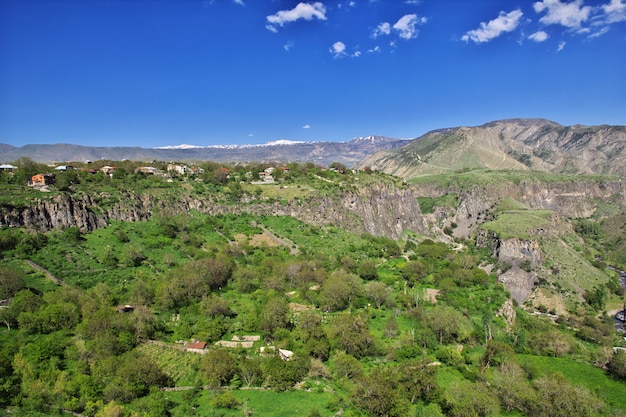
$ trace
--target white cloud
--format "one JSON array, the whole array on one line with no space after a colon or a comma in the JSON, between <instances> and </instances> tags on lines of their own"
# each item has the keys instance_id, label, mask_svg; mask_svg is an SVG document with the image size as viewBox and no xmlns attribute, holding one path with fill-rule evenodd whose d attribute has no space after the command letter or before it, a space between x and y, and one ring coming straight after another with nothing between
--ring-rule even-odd
<instances>
[{"instance_id":1,"label":"white cloud","mask_svg":"<svg viewBox=\"0 0 626 417\"><path fill-rule=\"evenodd\" d=\"M467 41L471 40L476 43L480 43L487 42L499 36L505 32L510 32L514 30L518 27L521 18L523 14L519 8L508 13L501 11L498 17L486 23L481 21L479 28L467 32L461 39L467 42Z\"/></svg>"},{"instance_id":2,"label":"white cloud","mask_svg":"<svg viewBox=\"0 0 626 417\"><path fill-rule=\"evenodd\" d=\"M559 52L563 50L566 44L566 43L567 42L563 41L561 42L560 42L557 48L557 52Z\"/></svg>"},{"instance_id":3,"label":"white cloud","mask_svg":"<svg viewBox=\"0 0 626 417\"><path fill-rule=\"evenodd\" d=\"M384 22L379 24L377 28L373 31L372 36L374 39L382 35L389 35L391 32L391 26L388 22Z\"/></svg>"},{"instance_id":4,"label":"white cloud","mask_svg":"<svg viewBox=\"0 0 626 417\"><path fill-rule=\"evenodd\" d=\"M268 23L265 28L273 32L277 31L276 25L281 27L288 23L294 22L301 19L308 20L318 19L321 20L326 20L326 8L323 3L319 2L313 3L300 3L292 9L279 11L276 14L267 16L266 19Z\"/></svg>"},{"instance_id":5,"label":"white cloud","mask_svg":"<svg viewBox=\"0 0 626 417\"><path fill-rule=\"evenodd\" d=\"M420 33L417 29L417 24L423 24L427 22L427 18L423 17L419 18L416 14L409 14L402 17L393 25L393 29L400 33L399 34L400 38L405 39L411 39L416 37Z\"/></svg>"},{"instance_id":6,"label":"white cloud","mask_svg":"<svg viewBox=\"0 0 626 417\"><path fill-rule=\"evenodd\" d=\"M611 0L609 4L601 6L602 9L606 15L606 23L615 23L619 22L626 21L626 2L622 2L622 0Z\"/></svg>"},{"instance_id":7,"label":"white cloud","mask_svg":"<svg viewBox=\"0 0 626 417\"><path fill-rule=\"evenodd\" d=\"M289 52L294 45L294 43L290 41L286 43L283 47L285 51Z\"/></svg>"},{"instance_id":8,"label":"white cloud","mask_svg":"<svg viewBox=\"0 0 626 417\"><path fill-rule=\"evenodd\" d=\"M312 127L308 124L304 124L306 125L302 126L302 129L309 129Z\"/></svg>"},{"instance_id":9,"label":"white cloud","mask_svg":"<svg viewBox=\"0 0 626 417\"><path fill-rule=\"evenodd\" d=\"M339 41L334 43L330 49L330 51L334 56L336 58L340 57L346 54L345 52L346 48L346 45L342 42Z\"/></svg>"},{"instance_id":10,"label":"white cloud","mask_svg":"<svg viewBox=\"0 0 626 417\"><path fill-rule=\"evenodd\" d=\"M593 38L597 38L609 32L610 28L609 26L604 26L599 30L589 35L588 38L593 39Z\"/></svg>"},{"instance_id":11,"label":"white cloud","mask_svg":"<svg viewBox=\"0 0 626 417\"><path fill-rule=\"evenodd\" d=\"M542 31L538 31L528 36L528 39L530 39L536 42L542 42L548 39L549 35L546 32Z\"/></svg>"},{"instance_id":12,"label":"white cloud","mask_svg":"<svg viewBox=\"0 0 626 417\"><path fill-rule=\"evenodd\" d=\"M569 3L563 2L559 0L544 0L533 3L533 8L538 13L546 12L547 13L538 20L546 25L557 24L573 29L580 28L582 23L588 19L592 10L591 6L583 6L583 0L575 0Z\"/></svg>"},{"instance_id":13,"label":"white cloud","mask_svg":"<svg viewBox=\"0 0 626 417\"><path fill-rule=\"evenodd\" d=\"M379 47L378 45L373 48L368 50L369 53L381 52L381 50L380 45Z\"/></svg>"},{"instance_id":14,"label":"white cloud","mask_svg":"<svg viewBox=\"0 0 626 417\"><path fill-rule=\"evenodd\" d=\"M234 3L240 5L245 6L244 2L242 1L244 0L233 0Z\"/></svg>"}]
</instances>

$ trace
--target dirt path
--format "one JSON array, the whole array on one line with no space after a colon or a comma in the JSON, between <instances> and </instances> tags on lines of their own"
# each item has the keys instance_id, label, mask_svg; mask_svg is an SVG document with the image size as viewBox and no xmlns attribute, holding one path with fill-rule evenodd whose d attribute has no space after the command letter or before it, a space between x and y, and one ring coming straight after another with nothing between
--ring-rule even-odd
<instances>
[{"instance_id":1,"label":"dirt path","mask_svg":"<svg viewBox=\"0 0 626 417\"><path fill-rule=\"evenodd\" d=\"M293 242L286 239L284 239L280 238L275 235L263 225L260 225L261 229L279 245L285 246L286 247L290 249L290 254L295 255L299 254L299 250L298 246L293 243Z\"/></svg>"},{"instance_id":2,"label":"dirt path","mask_svg":"<svg viewBox=\"0 0 626 417\"><path fill-rule=\"evenodd\" d=\"M30 260L26 260L25 262L31 266L33 268L39 271L44 273L47 277L49 279L53 282L58 285L65 285L63 280L60 280L53 275L46 269L42 267L34 262Z\"/></svg>"}]
</instances>

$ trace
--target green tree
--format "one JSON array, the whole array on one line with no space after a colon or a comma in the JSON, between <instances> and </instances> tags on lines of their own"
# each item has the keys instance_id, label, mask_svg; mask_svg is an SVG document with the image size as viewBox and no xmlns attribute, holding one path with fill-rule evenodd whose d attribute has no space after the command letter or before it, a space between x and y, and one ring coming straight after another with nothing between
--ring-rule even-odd
<instances>
[{"instance_id":1,"label":"green tree","mask_svg":"<svg viewBox=\"0 0 626 417\"><path fill-rule=\"evenodd\" d=\"M355 383L356 387L353 397L353 401L357 407L366 411L369 415L390 417L397 416L399 417L408 415L409 406L408 402L400 393L398 386L398 375L394 368L380 366L373 369L371 373L363 377Z\"/></svg>"},{"instance_id":2,"label":"green tree","mask_svg":"<svg viewBox=\"0 0 626 417\"><path fill-rule=\"evenodd\" d=\"M224 349L211 349L203 356L200 367L207 384L213 387L219 387L228 384L236 373L237 369L237 364L234 356Z\"/></svg>"},{"instance_id":3,"label":"green tree","mask_svg":"<svg viewBox=\"0 0 626 417\"><path fill-rule=\"evenodd\" d=\"M284 361L277 356L274 356L264 361L263 367L265 379L265 385L277 391L284 391L289 389L302 380L307 375L309 368L310 358L298 355L294 355L289 361Z\"/></svg>"},{"instance_id":4,"label":"green tree","mask_svg":"<svg viewBox=\"0 0 626 417\"><path fill-rule=\"evenodd\" d=\"M353 356L343 351L339 351L333 356L334 368L335 375L341 378L343 377L351 379L360 378L363 374L363 368L360 362Z\"/></svg>"},{"instance_id":5,"label":"green tree","mask_svg":"<svg viewBox=\"0 0 626 417\"><path fill-rule=\"evenodd\" d=\"M615 354L610 360L608 364L608 370L611 375L616 378L622 380L626 380L626 352L619 352Z\"/></svg>"},{"instance_id":6,"label":"green tree","mask_svg":"<svg viewBox=\"0 0 626 417\"><path fill-rule=\"evenodd\" d=\"M608 292L605 286L596 286L591 290L584 293L584 298L587 303L592 308L596 311L600 311L605 308L608 297Z\"/></svg>"},{"instance_id":7,"label":"green tree","mask_svg":"<svg viewBox=\"0 0 626 417\"><path fill-rule=\"evenodd\" d=\"M152 359L134 352L126 352L119 360L113 377L104 389L103 394L104 398L108 401L119 401L124 403L146 395L150 392L151 388L160 388L170 385L170 380L160 367Z\"/></svg>"},{"instance_id":8,"label":"green tree","mask_svg":"<svg viewBox=\"0 0 626 417\"><path fill-rule=\"evenodd\" d=\"M347 313L336 317L328 330L330 343L336 348L344 351L352 355L357 358L361 358L373 354L377 351L374 338L369 331L367 319L362 316L357 314Z\"/></svg>"},{"instance_id":9,"label":"green tree","mask_svg":"<svg viewBox=\"0 0 626 417\"><path fill-rule=\"evenodd\" d=\"M440 344L455 342L460 333L460 325L463 319L461 313L451 307L447 306L436 305L432 308L427 310L423 313L423 319L426 326L432 330L437 337Z\"/></svg>"},{"instance_id":10,"label":"green tree","mask_svg":"<svg viewBox=\"0 0 626 417\"><path fill-rule=\"evenodd\" d=\"M378 273L376 263L374 260L367 259L362 261L358 265L358 271L359 275L362 279L367 281L374 280L378 279Z\"/></svg>"},{"instance_id":11,"label":"green tree","mask_svg":"<svg viewBox=\"0 0 626 417\"><path fill-rule=\"evenodd\" d=\"M508 413L517 410L525 414L531 414L531 409L538 401L536 392L529 381L525 372L515 361L509 361L502 364L491 373L487 373L487 381L492 392L496 394L500 402L501 406L505 408Z\"/></svg>"},{"instance_id":12,"label":"green tree","mask_svg":"<svg viewBox=\"0 0 626 417\"><path fill-rule=\"evenodd\" d=\"M0 267L0 300L8 299L12 297L20 290L24 288L24 284L23 273L20 271L12 268L6 267Z\"/></svg>"},{"instance_id":13,"label":"green tree","mask_svg":"<svg viewBox=\"0 0 626 417\"><path fill-rule=\"evenodd\" d=\"M562 374L545 375L544 376L532 382L538 394L538 400L534 405L532 409L532 415L536 417L568 417L572 416L583 417L588 417L597 416L604 405L599 399L586 389L582 387L572 385Z\"/></svg>"},{"instance_id":14,"label":"green tree","mask_svg":"<svg viewBox=\"0 0 626 417\"><path fill-rule=\"evenodd\" d=\"M272 339L274 336L277 330L289 327L289 318L288 320L289 308L285 299L281 297L276 296L269 299L266 304L262 308L260 314L260 326L268 338Z\"/></svg>"},{"instance_id":15,"label":"green tree","mask_svg":"<svg viewBox=\"0 0 626 417\"><path fill-rule=\"evenodd\" d=\"M344 309L362 293L362 284L360 278L354 274L349 273L343 270L337 270L332 273L323 284L321 289L320 296L321 308L326 311L339 311Z\"/></svg>"},{"instance_id":16,"label":"green tree","mask_svg":"<svg viewBox=\"0 0 626 417\"><path fill-rule=\"evenodd\" d=\"M368 282L368 283L364 285L364 292L367 299L377 308L379 308L384 305L387 306L391 303L391 289L386 286L383 282L378 281Z\"/></svg>"},{"instance_id":17,"label":"green tree","mask_svg":"<svg viewBox=\"0 0 626 417\"><path fill-rule=\"evenodd\" d=\"M485 384L481 382L471 383L467 381L461 381L457 382L453 382L447 392L444 406L444 410L448 416L455 417L483 417L495 415L499 410L499 403L489 390Z\"/></svg>"},{"instance_id":18,"label":"green tree","mask_svg":"<svg viewBox=\"0 0 626 417\"><path fill-rule=\"evenodd\" d=\"M238 368L240 377L244 384L249 387L255 384L260 381L263 375L263 372L260 364L258 358L249 358L245 356L242 356L239 361L239 365Z\"/></svg>"},{"instance_id":19,"label":"green tree","mask_svg":"<svg viewBox=\"0 0 626 417\"><path fill-rule=\"evenodd\" d=\"M423 262L419 260L409 260L406 264L401 270L402 276L405 280L412 284L419 282L424 278L425 278L428 272L428 266Z\"/></svg>"}]
</instances>

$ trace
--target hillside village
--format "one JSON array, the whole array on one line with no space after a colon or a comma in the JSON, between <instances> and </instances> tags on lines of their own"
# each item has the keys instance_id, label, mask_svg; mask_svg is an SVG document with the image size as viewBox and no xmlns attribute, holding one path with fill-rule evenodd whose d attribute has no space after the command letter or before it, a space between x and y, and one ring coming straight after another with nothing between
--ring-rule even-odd
<instances>
[{"instance_id":1,"label":"hillside village","mask_svg":"<svg viewBox=\"0 0 626 417\"><path fill-rule=\"evenodd\" d=\"M37 173L29 178L28 184L35 187L42 187L56 184L57 175L67 172L79 171L87 174L94 175L101 173L112 178L119 167L109 165L105 165L96 170L88 166L93 163L89 162L80 167L72 165L49 165L50 171ZM191 166L184 164L168 163L165 169L153 166L146 165L138 166L133 169L135 173L158 176L163 178L170 179L174 176L181 176L194 178L197 180L201 180L200 176L206 171L200 166ZM269 166L261 170L253 172L249 171L245 172L244 178L256 185L265 184L270 184L274 182L274 173L277 169L283 174L288 174L289 170L284 164L279 166ZM9 176L14 174L19 168L13 165L7 164L0 165L0 170ZM217 170L217 174L229 180L231 169L223 165Z\"/></svg>"}]
</instances>

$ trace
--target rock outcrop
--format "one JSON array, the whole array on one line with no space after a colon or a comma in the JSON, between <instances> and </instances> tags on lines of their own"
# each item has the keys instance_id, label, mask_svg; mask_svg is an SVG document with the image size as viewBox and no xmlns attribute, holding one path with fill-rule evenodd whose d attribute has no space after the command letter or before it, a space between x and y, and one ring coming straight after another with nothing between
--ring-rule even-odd
<instances>
[{"instance_id":1,"label":"rock outcrop","mask_svg":"<svg viewBox=\"0 0 626 417\"><path fill-rule=\"evenodd\" d=\"M59 195L49 199L39 200L27 207L0 207L0 226L11 227L24 227L38 231L76 227L85 232L104 227L111 221L140 221L149 219L155 213L174 213L183 214L197 211L211 215L248 213L258 215L289 215L308 223L318 225L336 225L356 233L365 233L397 239L401 238L404 232L427 233L428 227L421 213L415 195L409 190L387 185L375 185L352 191L346 191L337 196L320 197L284 202L255 199L249 196L238 204L215 201L209 197L202 199L187 195L157 199L150 195L128 192L116 196L104 195L93 197L89 195Z\"/></svg>"}]
</instances>

